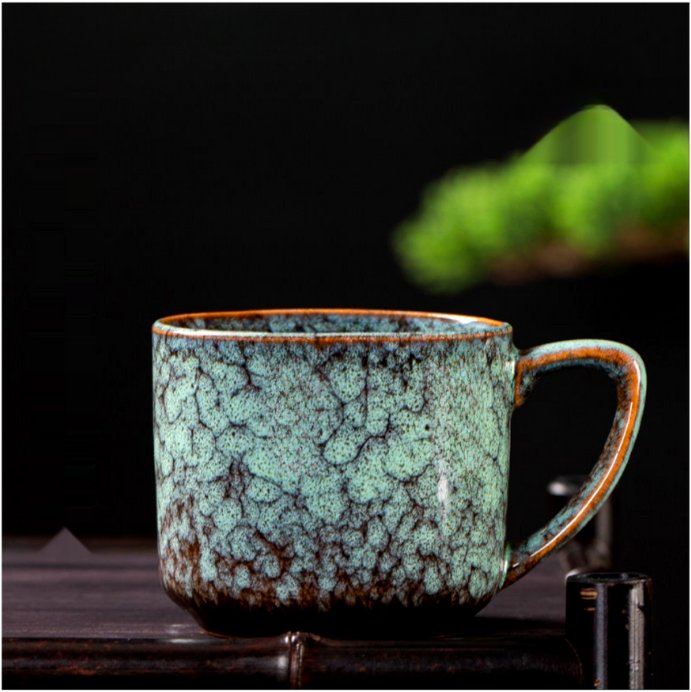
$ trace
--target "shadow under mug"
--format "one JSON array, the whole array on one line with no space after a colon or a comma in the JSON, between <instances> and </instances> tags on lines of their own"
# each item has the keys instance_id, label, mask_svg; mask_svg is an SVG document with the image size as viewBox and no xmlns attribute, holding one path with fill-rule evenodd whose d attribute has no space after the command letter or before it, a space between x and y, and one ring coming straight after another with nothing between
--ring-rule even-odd
<instances>
[{"instance_id":1,"label":"shadow under mug","mask_svg":"<svg viewBox=\"0 0 691 692\"><path fill-rule=\"evenodd\" d=\"M416 637L447 634L570 538L597 512L622 474L637 434L645 398L645 369L639 355L621 343L593 340L565 341L522 351L515 349L509 324L483 318L415 312L317 309L188 314L158 320L153 328L155 458L160 575L165 591L211 633L241 636L265 636L296 630L337 637ZM511 416L542 374L572 365L602 368L617 384L618 404L613 426L598 462L580 490L546 526L517 546L505 542Z\"/></svg>"}]
</instances>

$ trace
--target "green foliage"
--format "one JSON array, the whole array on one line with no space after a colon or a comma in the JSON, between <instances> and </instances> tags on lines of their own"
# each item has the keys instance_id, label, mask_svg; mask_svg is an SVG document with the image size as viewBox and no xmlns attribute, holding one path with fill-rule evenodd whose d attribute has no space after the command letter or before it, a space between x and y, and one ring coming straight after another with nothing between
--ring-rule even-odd
<instances>
[{"instance_id":1,"label":"green foliage","mask_svg":"<svg viewBox=\"0 0 691 692\"><path fill-rule=\"evenodd\" d=\"M393 237L394 249L410 279L434 292L455 292L482 280L500 258L526 258L548 244L566 245L579 255L596 260L615 254L623 233L641 228L659 238L678 231L682 223L688 223L689 191L689 134L687 125L671 123L641 123L632 128L609 108L583 117L574 116L570 129L562 124L524 156L516 156L503 165L491 164L452 171L425 191L417 214L400 225ZM614 131L617 145L607 150L575 146L573 142L587 141L583 134L584 125L592 129L594 141L611 142ZM576 154L574 159L565 160L564 155Z\"/></svg>"}]
</instances>

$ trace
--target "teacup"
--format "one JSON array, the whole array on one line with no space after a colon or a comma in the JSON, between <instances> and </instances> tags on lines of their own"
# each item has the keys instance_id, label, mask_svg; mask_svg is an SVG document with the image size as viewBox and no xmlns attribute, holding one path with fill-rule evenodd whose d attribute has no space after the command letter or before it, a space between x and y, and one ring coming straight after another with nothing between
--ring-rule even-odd
<instances>
[{"instance_id":1,"label":"teacup","mask_svg":"<svg viewBox=\"0 0 691 692\"><path fill-rule=\"evenodd\" d=\"M622 474L636 436L645 399L645 370L639 355L625 345L597 340L565 341L522 351L515 349L509 324L479 317L379 310L307 309L187 314L157 320L153 330L155 452L160 573L165 592L194 615L203 628L218 635L257 636L298 630L333 636L400 637L437 635L455 631L461 622L576 534L602 505ZM618 409L605 449L581 490L546 526L515 547L505 542L511 416L542 373L577 365L601 368L617 383Z\"/></svg>"}]
</instances>

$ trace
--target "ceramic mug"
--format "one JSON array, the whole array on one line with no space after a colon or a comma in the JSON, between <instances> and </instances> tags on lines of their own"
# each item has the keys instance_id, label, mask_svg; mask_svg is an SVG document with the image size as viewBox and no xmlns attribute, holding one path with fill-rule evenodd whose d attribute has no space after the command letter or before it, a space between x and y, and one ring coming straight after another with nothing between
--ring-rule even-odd
<instances>
[{"instance_id":1,"label":"ceramic mug","mask_svg":"<svg viewBox=\"0 0 691 692\"><path fill-rule=\"evenodd\" d=\"M515 349L509 324L484 318L429 313L340 310L274 310L180 315L157 320L153 329L155 455L160 573L165 592L194 615L204 629L217 634L255 636L299 630L334 636L422 636L455 632L462 616L474 613L577 533L602 505L622 474L637 434L645 398L645 368L639 356L624 344L596 340L564 341L522 351ZM505 542L511 416L542 374L572 365L602 368L616 383L619 405L603 453L580 491L546 526L517 546Z\"/></svg>"}]
</instances>

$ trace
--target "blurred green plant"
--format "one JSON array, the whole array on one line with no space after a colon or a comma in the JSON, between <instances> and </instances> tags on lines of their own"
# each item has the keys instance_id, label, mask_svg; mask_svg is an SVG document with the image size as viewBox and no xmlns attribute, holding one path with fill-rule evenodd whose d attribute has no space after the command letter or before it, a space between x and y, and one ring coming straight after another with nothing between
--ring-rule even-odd
<instances>
[{"instance_id":1,"label":"blurred green plant","mask_svg":"<svg viewBox=\"0 0 691 692\"><path fill-rule=\"evenodd\" d=\"M640 122L632 126L608 107L598 106L584 110L560 124L525 154L512 156L505 164L489 164L452 171L424 191L418 212L396 229L393 238L394 249L409 278L432 292L453 293L489 278L502 282L520 282L547 275L572 275L586 272L599 265L650 259L688 252L689 184L689 133L687 124L671 122Z\"/></svg>"}]
</instances>

